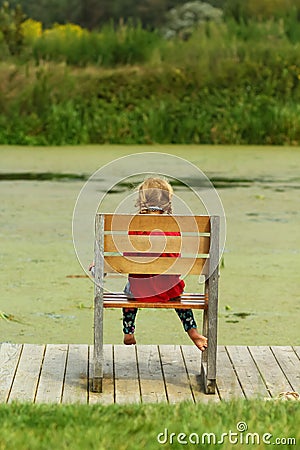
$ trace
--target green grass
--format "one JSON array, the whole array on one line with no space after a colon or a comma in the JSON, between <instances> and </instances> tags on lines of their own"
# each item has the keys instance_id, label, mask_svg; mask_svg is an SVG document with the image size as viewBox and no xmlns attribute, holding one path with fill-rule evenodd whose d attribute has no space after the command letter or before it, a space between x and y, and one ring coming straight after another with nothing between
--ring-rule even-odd
<instances>
[{"instance_id":1,"label":"green grass","mask_svg":"<svg viewBox=\"0 0 300 450\"><path fill-rule=\"evenodd\" d=\"M68 449L77 450L93 449L97 450L108 449L127 450L169 448L175 449L184 448L204 448L209 447L226 449L239 448L269 448L276 443L275 439L284 439L293 438L299 441L300 437L299 428L300 415L299 402L268 401L232 401L219 404L199 404L183 403L175 405L114 405L108 406L68 405L64 406L20 404L0 405L0 430L1 434L0 449L19 450ZM216 444L212 445L214 439L211 435L211 445L208 444L208 436L203 436L204 432L216 434ZM247 424L247 431L237 431L237 425L240 421ZM158 443L157 436L161 432L160 440L164 442L167 428L167 444ZM222 433L231 433L238 435L224 436L223 443L219 443ZM284 448L297 448L291 443ZM269 443L263 443L263 436ZM201 442L196 444L198 436ZM201 443L203 437L205 444ZM255 444L251 443L253 437ZM250 444L246 444L246 438Z\"/></svg>"}]
</instances>

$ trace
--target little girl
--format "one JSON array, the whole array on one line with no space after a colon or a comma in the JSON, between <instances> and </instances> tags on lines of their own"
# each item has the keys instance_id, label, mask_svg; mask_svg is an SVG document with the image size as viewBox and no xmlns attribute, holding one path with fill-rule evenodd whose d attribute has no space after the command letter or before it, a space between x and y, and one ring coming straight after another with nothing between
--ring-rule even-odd
<instances>
[{"instance_id":1,"label":"little girl","mask_svg":"<svg viewBox=\"0 0 300 450\"><path fill-rule=\"evenodd\" d=\"M128 297L145 301L158 302L166 302L170 300L179 300L185 286L184 281L180 279L179 275L137 275L129 275L127 284L124 291ZM172 206L171 201L173 193L172 187L166 180L159 178L148 178L139 186L138 195L138 199L136 204L139 208L139 214L172 214ZM190 309L175 309L183 325L184 329L197 347L203 352L207 347L207 338L199 334L192 310ZM134 335L135 329L135 320L137 312L137 308L123 308L123 322L124 344L129 345L136 344L136 340ZM168 253L162 255L175 257L179 254L172 254ZM150 234L147 232L139 232L142 234ZM177 235L180 233L171 233ZM144 282L147 278L147 283Z\"/></svg>"}]
</instances>

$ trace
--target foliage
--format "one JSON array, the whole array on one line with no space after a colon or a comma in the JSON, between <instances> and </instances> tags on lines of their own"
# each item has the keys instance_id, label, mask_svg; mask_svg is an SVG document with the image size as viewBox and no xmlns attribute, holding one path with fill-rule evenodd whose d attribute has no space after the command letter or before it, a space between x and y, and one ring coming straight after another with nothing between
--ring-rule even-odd
<instances>
[{"instance_id":1,"label":"foliage","mask_svg":"<svg viewBox=\"0 0 300 450\"><path fill-rule=\"evenodd\" d=\"M156 32L152 32L133 22L122 23L117 27L112 23L92 32L73 24L57 25L42 31L41 23L29 19L22 23L22 51L18 57L8 58L9 49L0 35L0 50L7 63L3 63L0 72L0 144L49 145L99 143L149 144L154 143L260 144L296 145L300 143L299 103L300 97L300 58L298 49L300 34L296 26L298 16L291 11L285 20L237 21L228 17L224 22L208 21L197 28L186 41L178 37L167 40Z\"/></svg>"},{"instance_id":2,"label":"foliage","mask_svg":"<svg viewBox=\"0 0 300 450\"><path fill-rule=\"evenodd\" d=\"M41 61L64 61L68 64L83 66L90 64L97 64L105 67L123 64L130 64L141 63L147 61L157 43L158 37L156 33L151 33L143 29L140 24L134 26L130 23L126 25L120 25L116 30L112 24L104 26L100 32L89 32L76 25L71 24L63 25L57 25L45 31L40 39L36 40L32 47L33 56L38 64Z\"/></svg>"},{"instance_id":3,"label":"foliage","mask_svg":"<svg viewBox=\"0 0 300 450\"><path fill-rule=\"evenodd\" d=\"M184 39L186 39L192 35L194 29L201 24L210 21L221 21L222 17L222 10L214 7L207 3L199 1L191 1L193 2L188 2L181 6L179 6L170 10L167 15L167 22L164 29L164 36L169 39L178 36Z\"/></svg>"},{"instance_id":4,"label":"foliage","mask_svg":"<svg viewBox=\"0 0 300 450\"><path fill-rule=\"evenodd\" d=\"M27 15L37 21L41 21L46 28L51 27L54 23L64 24L69 22L78 24L90 30L94 29L98 29L105 24L112 21L116 24L121 20L125 23L129 20L133 20L134 23L141 22L145 28L153 29L163 26L165 19L165 13L170 9L187 2L184 0L85 0L10 0L11 7L15 8L17 4L20 4ZM220 7L223 0L208 0L206 1L214 6Z\"/></svg>"},{"instance_id":5,"label":"foliage","mask_svg":"<svg viewBox=\"0 0 300 450\"><path fill-rule=\"evenodd\" d=\"M248 0L245 3L245 13L249 19L263 20L267 20L275 17L279 18L284 16L294 7L300 8L300 0Z\"/></svg>"},{"instance_id":6,"label":"foliage","mask_svg":"<svg viewBox=\"0 0 300 450\"><path fill-rule=\"evenodd\" d=\"M22 25L26 18L21 7L18 4L15 9L10 9L9 2L4 2L0 10L0 31L2 34L11 55L16 55L20 54L23 46L23 40Z\"/></svg>"},{"instance_id":7,"label":"foliage","mask_svg":"<svg viewBox=\"0 0 300 450\"><path fill-rule=\"evenodd\" d=\"M83 0L38 0L40 1L32 0L9 0L10 9L15 9L19 4L27 16L39 22L42 22L43 26L50 27L56 23L77 22L80 18L82 8ZM0 0L0 4L5 2ZM84 0L88 2L90 0Z\"/></svg>"},{"instance_id":8,"label":"foliage","mask_svg":"<svg viewBox=\"0 0 300 450\"><path fill-rule=\"evenodd\" d=\"M197 35L188 42L174 42L165 55L166 60L163 66L143 68L124 68L112 71L101 71L93 69L71 70L62 65L44 65L36 69L29 66L25 75L23 70L8 68L6 74L2 71L1 87L0 143L42 145L101 143L128 144L174 143L253 144L284 144L295 145L300 143L299 105L300 93L300 63L297 51L287 53L288 43L280 47L275 40L273 48L266 53L263 45L254 50L245 43L238 46L226 43L224 31L220 36L224 42L224 48L212 44L207 36L202 48L197 45ZM178 56L180 64L175 65L174 59ZM207 46L207 54L202 52ZM10 92L14 92L15 96L11 97Z\"/></svg>"},{"instance_id":9,"label":"foliage","mask_svg":"<svg viewBox=\"0 0 300 450\"><path fill-rule=\"evenodd\" d=\"M36 40L42 36L42 23L34 20L32 19L28 19L23 22L21 26L21 30L24 40L24 44L27 45L33 45Z\"/></svg>"},{"instance_id":10,"label":"foliage","mask_svg":"<svg viewBox=\"0 0 300 450\"><path fill-rule=\"evenodd\" d=\"M224 5L224 12L226 17L233 17L238 22L247 22L250 20L256 20L263 21L273 19L278 19L283 18L289 15L291 11L296 12L299 20L300 6L300 0L225 0Z\"/></svg>"},{"instance_id":11,"label":"foliage","mask_svg":"<svg viewBox=\"0 0 300 450\"><path fill-rule=\"evenodd\" d=\"M166 17L166 13L172 9L177 8L187 3L187 0L74 0L10 0L9 2L12 8L20 5L27 16L42 23L44 27L50 28L56 23L62 24L71 23L75 23L90 30L96 30L105 24L111 22L118 24L121 19L125 24L129 20L133 20L134 23L141 22L144 28L151 29L160 28L165 25ZM300 0L206 0L206 3L214 7L224 10L226 17L234 18L239 23L253 19L260 20L278 19L289 15L291 11L297 15L299 21L300 5ZM0 0L0 6L7 1L5 0Z\"/></svg>"}]
</instances>

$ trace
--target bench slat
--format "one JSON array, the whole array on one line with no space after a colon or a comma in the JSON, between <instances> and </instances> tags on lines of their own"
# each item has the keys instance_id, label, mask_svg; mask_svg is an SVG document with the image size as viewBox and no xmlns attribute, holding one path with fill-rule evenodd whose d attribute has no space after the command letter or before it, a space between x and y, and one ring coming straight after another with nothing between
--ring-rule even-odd
<instances>
[{"instance_id":1,"label":"bench slat","mask_svg":"<svg viewBox=\"0 0 300 450\"><path fill-rule=\"evenodd\" d=\"M209 252L210 238L205 236L164 236L154 235L150 236L144 235L104 235L104 252L146 252L148 251L158 253L182 253L195 255L200 254L208 254Z\"/></svg>"},{"instance_id":2,"label":"bench slat","mask_svg":"<svg viewBox=\"0 0 300 450\"><path fill-rule=\"evenodd\" d=\"M134 216L125 214L105 214L105 231L142 231L161 230L169 232L181 232L182 229L186 232L210 232L210 216L186 216L174 215L170 216L162 215L142 214L138 214Z\"/></svg>"},{"instance_id":3,"label":"bench slat","mask_svg":"<svg viewBox=\"0 0 300 450\"><path fill-rule=\"evenodd\" d=\"M114 256L105 256L105 263L104 272L109 273L116 272L128 274L128 273L139 274L178 274L183 275L188 274L200 275L207 259L208 258L185 258L181 257L177 258L169 257L132 257Z\"/></svg>"}]
</instances>

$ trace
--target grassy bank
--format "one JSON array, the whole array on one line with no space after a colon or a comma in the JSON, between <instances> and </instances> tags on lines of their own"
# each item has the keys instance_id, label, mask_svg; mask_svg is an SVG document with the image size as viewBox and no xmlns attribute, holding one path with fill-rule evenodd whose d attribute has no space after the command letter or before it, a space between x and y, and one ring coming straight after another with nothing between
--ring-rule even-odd
<instances>
[{"instance_id":1,"label":"grassy bank","mask_svg":"<svg viewBox=\"0 0 300 450\"><path fill-rule=\"evenodd\" d=\"M299 427L300 411L298 402L233 401L228 403L214 404L199 404L195 405L186 403L175 405L136 405L88 406L70 405L66 406L18 404L0 405L0 427L1 435L0 450L8 449L21 450L68 449L77 450L93 449L97 450L104 449L134 450L142 448L149 450L161 448L203 448L210 447L226 449L239 448L266 448L270 445L283 445L287 448L296 448L296 442L300 440ZM204 433L211 433L210 437Z\"/></svg>"},{"instance_id":2,"label":"grassy bank","mask_svg":"<svg viewBox=\"0 0 300 450\"><path fill-rule=\"evenodd\" d=\"M96 143L133 144L175 143L180 144L234 144L299 145L300 138L298 81L294 83L292 69L287 71L287 81L281 93L279 89L282 82L280 73L285 71L278 68L278 80L271 81L274 76L271 68L266 68L263 63L251 74L243 74L243 68L224 67L222 77L235 78L235 87L227 87L225 81L202 83L199 75L189 68L166 67L162 69L123 68L113 72L94 69L71 70L59 65L48 65L39 69L31 67L3 67L0 74L1 84L5 88L1 95L0 134L0 144L25 145L59 145ZM270 78L270 90L266 84L266 77ZM253 72L246 62L244 69ZM237 69L241 73L238 79Z\"/></svg>"},{"instance_id":3,"label":"grassy bank","mask_svg":"<svg viewBox=\"0 0 300 450\"><path fill-rule=\"evenodd\" d=\"M196 30L188 41L177 39L165 41L155 33L130 27L115 31L105 28L100 35L57 28L38 39L17 58L4 58L0 70L0 144L43 145L84 144L92 143L133 144L173 143L184 144L241 144L296 145L300 143L299 107L300 89L300 61L298 39L291 39L283 23L270 21L265 23L238 24L231 22L203 26Z\"/></svg>"}]
</instances>

